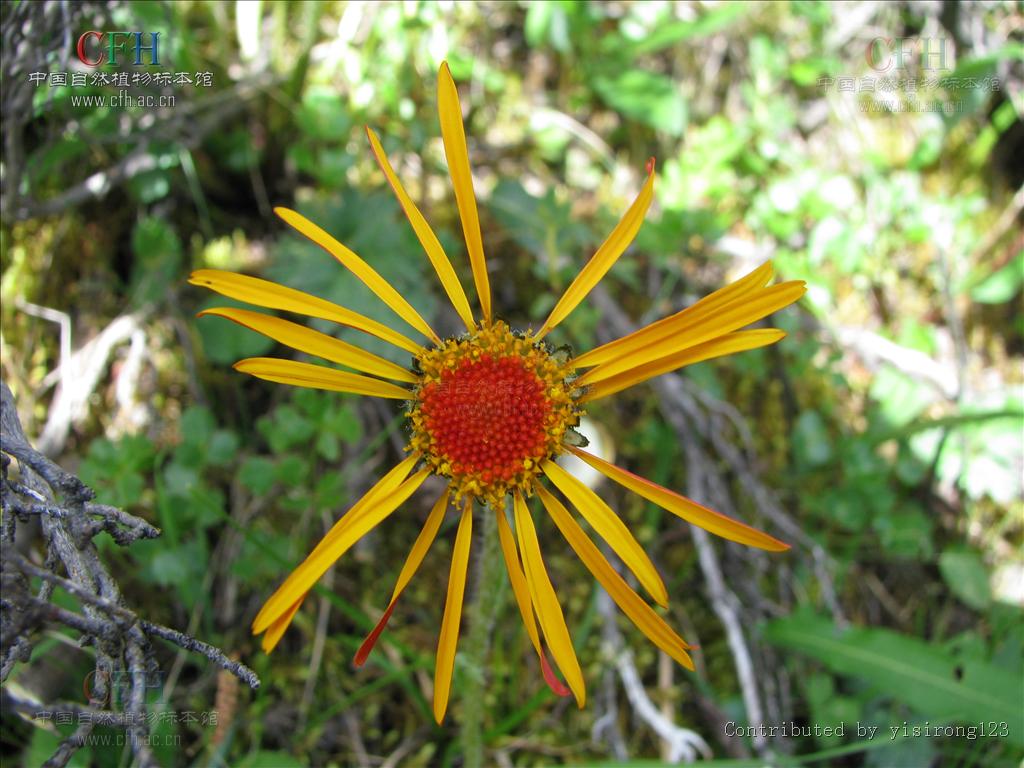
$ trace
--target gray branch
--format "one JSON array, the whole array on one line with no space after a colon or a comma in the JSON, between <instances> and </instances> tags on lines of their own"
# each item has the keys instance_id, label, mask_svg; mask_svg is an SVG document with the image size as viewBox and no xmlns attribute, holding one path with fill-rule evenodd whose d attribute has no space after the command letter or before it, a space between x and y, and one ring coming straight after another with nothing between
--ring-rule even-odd
<instances>
[{"instance_id":1,"label":"gray branch","mask_svg":"<svg viewBox=\"0 0 1024 768\"><path fill-rule=\"evenodd\" d=\"M774 493L757 476L753 446L749 444L749 433L736 411L707 394L696 394L681 376L670 374L652 380L663 417L679 438L687 458L689 492L698 502L707 503L725 514L736 515L737 501L729 483L729 476L736 478L738 489L796 545L790 557L808 559L820 581L823 597L839 624L844 621L832 584L829 555L802 530L782 507ZM767 700L769 691L762 689L754 672L756 659L763 665L770 650L760 646L745 628L777 611L769 598L758 590L756 574L764 557L763 553L728 546L719 553L705 532L694 528L694 541L712 605L726 632L749 721L754 725L765 721L767 711L782 713L782 703ZM603 286L596 286L590 297L603 316L605 336L620 337L635 330L635 325ZM769 744L755 739L755 750L767 757ZM737 593L746 593L742 602Z\"/></svg>"},{"instance_id":2,"label":"gray branch","mask_svg":"<svg viewBox=\"0 0 1024 768\"><path fill-rule=\"evenodd\" d=\"M6 682L15 665L29 662L40 628L59 625L79 633L81 643L94 646L96 659L94 695L103 703L110 697L109 686L115 675L125 680L123 713L59 701L48 705L30 701L3 688L3 705L32 718L62 718L80 723L74 733L62 742L46 765L58 768L67 764L98 723L123 728L138 765L147 768L158 764L149 747L146 690L156 666L150 643L154 637L199 654L232 673L255 690L261 684L255 673L217 648L178 631L141 619L125 602L119 587L100 559L93 538L105 530L121 546L161 534L154 526L120 509L92 502L93 492L80 480L34 449L24 435L10 390L0 381L0 468L0 583L4 589L0 607L0 683ZM41 567L16 549L15 536L17 525L38 518L45 542L46 560ZM51 603L54 589L61 589L79 601L80 613ZM29 586L33 577L43 584L35 595Z\"/></svg>"}]
</instances>

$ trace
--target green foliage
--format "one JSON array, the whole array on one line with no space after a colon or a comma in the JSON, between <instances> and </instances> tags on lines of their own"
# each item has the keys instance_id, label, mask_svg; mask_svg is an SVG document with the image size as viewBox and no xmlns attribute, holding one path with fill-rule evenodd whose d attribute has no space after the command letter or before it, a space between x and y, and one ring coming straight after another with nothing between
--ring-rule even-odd
<instances>
[{"instance_id":1,"label":"green foliage","mask_svg":"<svg viewBox=\"0 0 1024 768\"><path fill-rule=\"evenodd\" d=\"M182 265L182 246L177 234L167 222L155 217L148 217L137 222L132 233L132 248L134 259L132 279L134 296L141 305L161 299L168 288L180 273Z\"/></svg>"},{"instance_id":2,"label":"green foliage","mask_svg":"<svg viewBox=\"0 0 1024 768\"><path fill-rule=\"evenodd\" d=\"M100 502L130 509L139 503L147 488L146 475L151 468L157 451L150 441L141 436L130 436L116 444L102 437L91 442L88 454L80 466L80 475L84 482L98 491L97 497Z\"/></svg>"},{"instance_id":3,"label":"green foliage","mask_svg":"<svg viewBox=\"0 0 1024 768\"><path fill-rule=\"evenodd\" d=\"M1004 669L977 655L957 654L922 640L904 636L886 629L852 628L838 631L832 621L802 612L774 622L767 627L766 636L772 643L813 657L837 673L862 679L873 689L909 706L913 711L935 722L952 721L975 725L993 721L1005 724L1000 736L1019 746L1024 746L1024 710L1021 706L1021 679L1008 676Z\"/></svg>"},{"instance_id":4,"label":"green foliage","mask_svg":"<svg viewBox=\"0 0 1024 768\"><path fill-rule=\"evenodd\" d=\"M686 106L673 80L663 75L639 69L629 69L614 75L598 75L593 80L594 91L614 109L627 116L673 136L682 136L686 123Z\"/></svg>"},{"instance_id":5,"label":"green foliage","mask_svg":"<svg viewBox=\"0 0 1024 768\"><path fill-rule=\"evenodd\" d=\"M41 86L32 91L17 193L45 203L115 167L146 168L54 216L5 219L0 235L4 375L22 401L47 394L60 353L55 331L21 309L25 301L70 312L76 348L125 311L145 318L145 373L133 375L121 348L67 449L101 502L124 507L162 528L160 540L106 549L132 603L241 655L267 682L257 695L242 694L225 742L214 744L213 729L161 725L186 745L158 754L168 765L349 765L357 759L347 733L355 721L373 760L410 747L400 764L457 766L463 760L453 726L463 707L479 707L484 749L500 749L514 764L661 765L646 759L614 763L592 733L612 702L630 755L658 755L659 741L635 719L602 648L592 582L550 529L541 541L591 687L589 708L578 713L547 692L513 607L497 615L488 669L457 661L452 716L444 727L432 726L429 683L453 531L447 522L369 662L353 671L350 657L379 616L425 512L414 499L351 550L310 598L271 659L261 655L246 626L259 605L323 533L400 454L402 407L361 407L354 398L249 380L229 368L240 358L292 352L222 317L191 318L206 308L245 305L186 286L190 268L232 269L310 292L417 336L347 270L270 214L276 204L298 209L370 263L445 336L461 327L368 149L362 126L372 126L476 303L435 114L435 72L445 58L459 83L495 305L514 325L536 327L627 208L651 156L657 157L656 200L639 235L601 287L638 324L674 312L770 256L779 279L806 279L808 298L770 319L789 336L777 347L692 366L683 372L689 391L731 404L752 436L729 435L805 535L786 556L743 555L721 547L726 578L756 562L756 579L733 587L743 608L778 615L764 633L785 658L783 671L749 628L758 679L790 691L799 722L848 726L847 737L793 738L772 760L780 764L1013 766L1021 753L1021 613L995 579L1023 545L1021 459L1024 256L1015 237L1012 140L1021 127L1020 105L1002 91L921 86L921 97L958 102L955 114L867 113L886 92L843 94L822 80L869 75L864 40L922 35L943 27L937 8L882 6L855 28L847 8L827 2L590 3L555 0L523 3L128 3L87 10L80 29L159 29L169 69L213 72L212 88L171 88L179 104L166 110L83 107L72 99L114 94L113 86ZM668 622L699 634L700 673L662 682L656 652L627 635L645 686L678 723L703 734L719 757L728 745L707 712L746 717L730 646L703 592L698 560L680 521L634 499L615 507L656 559L674 598ZM649 386L592 407L629 467L676 490L688 481L682 448ZM1020 66L1020 43L998 40L1015 16L1006 3L960 9L987 36L982 56L962 45L946 76L984 79ZM1012 722L1008 740L860 739L848 733L853 722L885 726L931 722ZM608 338L607 318L585 301L550 337L581 351ZM217 697L215 675L189 661L166 707L202 710ZM309 324L407 366L410 355L351 329L313 319ZM792 605L826 606L817 568L828 570L850 629ZM780 531L744 493L744 477L723 471L742 519ZM41 764L67 732L35 728L24 764ZM871 331L896 356L872 356L841 341L847 329ZM120 376L135 376L143 419L121 407ZM124 765L121 751L95 747L70 764ZM486 677L481 701L460 701L460 690L479 673ZM38 434L47 415L41 400L29 418ZM761 765L758 760L708 760L709 765ZM808 544L825 553L811 568Z\"/></svg>"},{"instance_id":6,"label":"green foliage","mask_svg":"<svg viewBox=\"0 0 1024 768\"><path fill-rule=\"evenodd\" d=\"M966 604L977 610L985 610L991 604L991 596L988 571L977 553L966 551L948 550L939 557L939 565L942 575L952 592Z\"/></svg>"},{"instance_id":7,"label":"green foliage","mask_svg":"<svg viewBox=\"0 0 1024 768\"><path fill-rule=\"evenodd\" d=\"M238 764L239 768L303 768L304 763L284 752L259 751L250 754L243 758Z\"/></svg>"},{"instance_id":8,"label":"green foliage","mask_svg":"<svg viewBox=\"0 0 1024 768\"><path fill-rule=\"evenodd\" d=\"M1009 301L1015 296L1019 294L1024 284L1024 251L1020 251L1009 263L991 273L971 290L971 298L975 301L987 304L999 304Z\"/></svg>"},{"instance_id":9,"label":"green foliage","mask_svg":"<svg viewBox=\"0 0 1024 768\"><path fill-rule=\"evenodd\" d=\"M372 266L399 291L425 318L435 315L438 305L437 293L431 289L437 282L422 254L422 249L409 226L398 219L401 215L394 197L381 191L365 194L350 188L340 192L335 200L301 209L301 213L316 222L321 222L332 235L358 254L372 254ZM279 244L272 267L267 272L267 278L339 303L351 310L388 324L410 336L416 332L382 304L366 286L315 245L297 235L284 237ZM356 332L343 330L339 335L395 362L408 365L408 355L389 344ZM318 321L313 324L328 332L338 332L335 324Z\"/></svg>"},{"instance_id":10,"label":"green foliage","mask_svg":"<svg viewBox=\"0 0 1024 768\"><path fill-rule=\"evenodd\" d=\"M254 333L243 327L225 318L210 316L196 323L205 356L212 364L229 365L243 358L266 355L274 348L275 344L271 339ZM218 307L248 307L244 303L223 297L213 297L205 300L201 306L201 311Z\"/></svg>"}]
</instances>

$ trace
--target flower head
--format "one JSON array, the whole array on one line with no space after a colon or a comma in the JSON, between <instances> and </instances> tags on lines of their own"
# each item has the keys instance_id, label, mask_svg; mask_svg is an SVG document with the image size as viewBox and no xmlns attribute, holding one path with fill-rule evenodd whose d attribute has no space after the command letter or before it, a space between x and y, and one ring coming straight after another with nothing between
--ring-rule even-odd
<instances>
[{"instance_id":1,"label":"flower head","mask_svg":"<svg viewBox=\"0 0 1024 768\"><path fill-rule=\"evenodd\" d=\"M503 321L497 322L425 351L414 360L421 375L409 409L411 432L410 449L421 454L433 473L447 477L457 502L464 497L476 498L495 508L503 507L506 495L516 490L529 492L544 461L560 453L568 430L579 423L581 408L573 396L572 368L525 335L515 335Z\"/></svg>"},{"instance_id":2,"label":"flower head","mask_svg":"<svg viewBox=\"0 0 1024 768\"><path fill-rule=\"evenodd\" d=\"M572 453L612 480L671 513L727 539L775 552L789 548L773 537L709 509L585 451L574 429L588 404L653 377L699 361L775 343L785 335L776 329L740 330L799 299L806 289L801 280L766 287L773 274L770 263L669 317L575 357L552 349L543 338L576 308L632 242L652 201L655 170L652 159L641 191L607 239L570 284L538 331L516 331L492 316L490 288L457 90L446 64L439 71L438 100L442 137L480 308L476 315L444 249L393 171L373 130L366 129L371 148L467 332L457 338L441 339L411 305L363 259L297 212L279 207L276 214L339 261L427 341L422 344L381 323L317 297L253 277L206 269L193 273L189 282L254 305L337 322L388 342L413 356L408 369L336 338L268 314L222 307L202 313L223 316L302 352L348 367L351 371L286 359L249 358L234 365L241 372L280 383L403 401L409 428L408 454L349 509L264 605L251 626L268 653L275 647L316 581L360 538L400 507L432 473L447 481L400 572L389 606L356 654L357 666L364 662L433 541L450 506L461 508L437 653L433 712L440 723L447 708L469 556L475 501L497 518L498 534L514 595L547 683L559 695L573 694L581 708L585 700L585 685L559 602L546 572L528 499L536 498L585 565L648 639L691 670L690 647L608 562L556 493L565 499L622 560L656 604L667 606L668 595L657 570L618 515L594 492L554 461L561 454ZM569 686L565 688L547 660L547 650ZM514 530L504 511L510 498Z\"/></svg>"}]
</instances>

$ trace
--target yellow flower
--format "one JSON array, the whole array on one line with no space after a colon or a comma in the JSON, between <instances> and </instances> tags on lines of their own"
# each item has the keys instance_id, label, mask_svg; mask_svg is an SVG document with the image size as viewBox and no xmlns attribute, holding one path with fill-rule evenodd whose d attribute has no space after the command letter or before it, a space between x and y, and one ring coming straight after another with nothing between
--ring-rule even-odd
<instances>
[{"instance_id":1,"label":"yellow flower","mask_svg":"<svg viewBox=\"0 0 1024 768\"><path fill-rule=\"evenodd\" d=\"M574 429L587 404L650 378L696 362L777 342L785 333L774 329L738 330L800 299L806 288L801 280L765 287L773 274L769 263L674 315L573 358L555 351L542 339L577 307L634 239L653 197L654 161L639 195L607 239L578 274L537 332L516 332L492 315L490 288L457 90L446 63L439 71L438 103L442 137L481 312L477 317L440 242L395 175L373 130L366 129L371 147L467 332L443 341L413 307L364 260L296 211L277 208L282 219L338 260L427 341L423 345L381 323L314 296L253 277L206 269L194 272L189 282L254 305L334 321L382 339L413 355L409 370L331 336L271 315L233 308L208 309L297 350L348 367L360 373L285 359L251 358L236 363L236 369L260 378L293 385L404 401L409 427L408 457L383 476L336 524L267 601L251 625L268 653L275 647L314 584L353 544L401 506L431 473L446 478L447 487L435 504L405 563L384 614L355 656L357 665L364 662L433 541L451 503L461 508L436 659L433 711L439 723L447 710L470 548L474 501L496 516L499 537L514 595L546 681L557 694L569 695L546 659L546 646L581 708L585 702L585 685L558 599L546 572L527 499L535 496L580 558L623 611L652 642L685 667L693 669L686 642L616 572L560 500L542 481L546 479L611 547L658 605L667 606L667 591L655 567L621 520L600 497L553 461L565 452L574 454L613 481L679 517L727 539L771 551L784 551L788 545L579 449ZM514 532L504 511L511 496Z\"/></svg>"}]
</instances>

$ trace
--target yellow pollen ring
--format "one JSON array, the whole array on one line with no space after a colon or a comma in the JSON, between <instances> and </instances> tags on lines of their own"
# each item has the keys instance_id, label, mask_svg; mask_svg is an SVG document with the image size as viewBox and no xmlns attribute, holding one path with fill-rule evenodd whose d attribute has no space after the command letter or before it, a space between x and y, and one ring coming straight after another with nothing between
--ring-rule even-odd
<instances>
[{"instance_id":1,"label":"yellow pollen ring","mask_svg":"<svg viewBox=\"0 0 1024 768\"><path fill-rule=\"evenodd\" d=\"M583 411L572 394L571 367L552 356L545 345L513 333L504 322L497 321L461 338L449 339L417 356L415 369L419 374L407 412L411 434L407 450L419 451L430 471L449 480L455 501L467 496L498 508L507 495L518 489L529 494L544 461L561 454L566 431L578 424Z\"/></svg>"}]
</instances>

